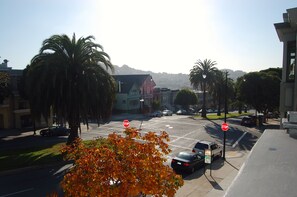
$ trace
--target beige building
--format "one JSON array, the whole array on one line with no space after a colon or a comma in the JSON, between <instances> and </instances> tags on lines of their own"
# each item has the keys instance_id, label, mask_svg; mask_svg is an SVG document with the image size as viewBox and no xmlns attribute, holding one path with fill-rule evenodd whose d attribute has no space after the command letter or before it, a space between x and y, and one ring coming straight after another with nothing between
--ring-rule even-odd
<instances>
[{"instance_id":1,"label":"beige building","mask_svg":"<svg viewBox=\"0 0 297 197\"><path fill-rule=\"evenodd\" d=\"M297 26L297 8L287 9L287 12L283 14L283 22L274 24L276 30L279 38L282 43L283 41L283 62L282 75L282 79L280 87L280 109L279 107L281 118L286 117L287 111L297 111L297 82L296 53L296 48Z\"/></svg>"}]
</instances>

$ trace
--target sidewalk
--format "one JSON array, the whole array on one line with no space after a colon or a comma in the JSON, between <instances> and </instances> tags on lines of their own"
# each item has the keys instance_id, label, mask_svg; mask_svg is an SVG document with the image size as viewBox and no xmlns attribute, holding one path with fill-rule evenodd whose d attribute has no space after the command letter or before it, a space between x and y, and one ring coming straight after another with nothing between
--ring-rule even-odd
<instances>
[{"instance_id":1,"label":"sidewalk","mask_svg":"<svg viewBox=\"0 0 297 197\"><path fill-rule=\"evenodd\" d=\"M239 170L249 153L250 152L238 151L230 151L226 153L226 159L225 163L222 159L215 160L212 166L211 175L210 170L208 165L205 175L203 173L204 169L201 169L190 175L184 178L184 184L177 192L175 196L178 197L220 197L224 196L226 190L231 184L238 173Z\"/></svg>"},{"instance_id":2,"label":"sidewalk","mask_svg":"<svg viewBox=\"0 0 297 197\"><path fill-rule=\"evenodd\" d=\"M249 196L258 197L268 196L271 197L278 197L282 196L289 197L296 197L297 191L297 156L296 152L297 148L296 138L290 137L286 130L278 129L267 129L252 149L250 154L235 180L229 188L226 194L227 197L251 197Z\"/></svg>"}]
</instances>

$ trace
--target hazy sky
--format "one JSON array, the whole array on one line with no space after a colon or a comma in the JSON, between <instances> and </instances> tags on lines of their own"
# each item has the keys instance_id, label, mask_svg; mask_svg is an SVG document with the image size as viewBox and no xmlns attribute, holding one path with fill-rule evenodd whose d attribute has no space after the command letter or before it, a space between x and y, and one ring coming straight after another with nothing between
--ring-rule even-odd
<instances>
[{"instance_id":1,"label":"hazy sky","mask_svg":"<svg viewBox=\"0 0 297 197\"><path fill-rule=\"evenodd\" d=\"M292 0L152 0L0 0L0 63L5 59L9 59L9 67L22 70L38 52L41 46L42 41L54 34L66 34L71 37L74 32L77 37L92 35L96 38L95 42L103 45L105 51L110 55L112 63L119 66L126 64L131 67L147 71L175 73L188 73L198 59L210 59L217 62L217 67L221 69L228 68L234 70L242 70L247 72L282 66L282 44L278 39L273 23L283 22L282 15L288 8L297 7L297 2Z\"/></svg>"}]
</instances>

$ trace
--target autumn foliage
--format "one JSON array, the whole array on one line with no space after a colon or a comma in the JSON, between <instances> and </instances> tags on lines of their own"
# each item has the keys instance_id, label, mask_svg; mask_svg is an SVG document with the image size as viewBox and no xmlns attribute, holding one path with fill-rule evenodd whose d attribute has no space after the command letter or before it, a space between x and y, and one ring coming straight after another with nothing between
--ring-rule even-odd
<instances>
[{"instance_id":1,"label":"autumn foliage","mask_svg":"<svg viewBox=\"0 0 297 197\"><path fill-rule=\"evenodd\" d=\"M162 132L158 135L154 132L149 132L142 136L136 129L127 128L124 137L115 133L109 135L107 139L101 138L93 141L89 144L85 144L80 140L76 141L73 145L66 146L63 150L66 156L66 159L74 161L74 165L65 176L61 184L66 196L118 196L125 197L136 196L140 194L146 195L163 196L174 196L178 188L183 185L183 181L180 175L176 175L172 169L168 166L164 165L165 157L170 151L166 141L170 141L167 132Z\"/></svg>"}]
</instances>

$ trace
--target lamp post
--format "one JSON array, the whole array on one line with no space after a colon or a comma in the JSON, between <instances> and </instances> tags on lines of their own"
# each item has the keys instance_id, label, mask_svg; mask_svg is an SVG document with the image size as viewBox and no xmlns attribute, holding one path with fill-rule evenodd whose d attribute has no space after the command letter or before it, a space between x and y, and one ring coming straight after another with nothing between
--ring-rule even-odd
<instances>
[{"instance_id":1,"label":"lamp post","mask_svg":"<svg viewBox=\"0 0 297 197\"><path fill-rule=\"evenodd\" d=\"M202 74L203 80L203 103L201 116L205 118L206 118L206 111L205 102L206 98L205 100L206 92L205 88L206 84L206 76L207 78L206 74Z\"/></svg>"},{"instance_id":2,"label":"lamp post","mask_svg":"<svg viewBox=\"0 0 297 197\"><path fill-rule=\"evenodd\" d=\"M225 114L224 119L224 123L226 123L226 122L227 116L226 118L227 110L227 95L228 91L226 90L228 90L228 86L227 79L228 72L226 70L225 85L225 107L224 105L225 110L224 108ZM225 158L225 154L226 150L225 152L226 138L226 132L227 131L223 132L223 159L226 160Z\"/></svg>"},{"instance_id":3,"label":"lamp post","mask_svg":"<svg viewBox=\"0 0 297 197\"><path fill-rule=\"evenodd\" d=\"M144 100L142 97L139 101L140 101L140 115L142 112L142 108Z\"/></svg>"}]
</instances>

